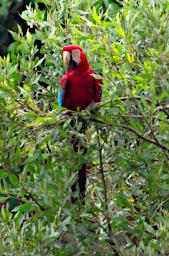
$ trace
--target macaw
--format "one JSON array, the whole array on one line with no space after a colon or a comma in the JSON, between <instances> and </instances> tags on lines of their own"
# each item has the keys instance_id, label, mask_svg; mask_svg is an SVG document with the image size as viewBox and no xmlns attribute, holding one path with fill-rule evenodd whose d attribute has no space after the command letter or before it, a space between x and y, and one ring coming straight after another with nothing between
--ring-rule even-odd
<instances>
[{"instance_id":1,"label":"macaw","mask_svg":"<svg viewBox=\"0 0 169 256\"><path fill-rule=\"evenodd\" d=\"M93 75L94 71L89 66L89 64L85 54L81 47L74 45L70 45L68 46L64 46L62 50L63 61L67 71L62 77L59 84L58 95L58 105L67 109L75 111L78 110L82 110L89 106L92 102L99 102L101 99L101 89L102 79L95 79ZM86 182L87 164L84 164L78 173L78 178L76 183L72 187L72 192L76 191L78 185L81 199L84 199ZM77 138L73 138L72 143L73 143L74 151L77 152L79 143ZM86 124L83 122L81 132L84 132L86 128ZM81 148L84 154L87 152L86 147ZM74 202L78 199L72 197L70 202Z\"/></svg>"},{"instance_id":2,"label":"macaw","mask_svg":"<svg viewBox=\"0 0 169 256\"><path fill-rule=\"evenodd\" d=\"M62 51L63 59L64 64L67 69L67 71L62 77L59 84L58 105L66 108L71 110L84 109L92 102L99 102L101 99L101 86L102 80L96 79L92 76L94 74L93 70L89 67L89 63L83 50L79 46L71 45L63 47Z\"/></svg>"}]
</instances>

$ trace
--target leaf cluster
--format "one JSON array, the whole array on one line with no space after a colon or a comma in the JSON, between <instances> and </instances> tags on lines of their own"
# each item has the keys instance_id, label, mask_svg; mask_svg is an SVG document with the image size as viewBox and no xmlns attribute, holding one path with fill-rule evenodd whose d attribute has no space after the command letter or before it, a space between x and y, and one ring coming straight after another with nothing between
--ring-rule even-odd
<instances>
[{"instance_id":1,"label":"leaf cluster","mask_svg":"<svg viewBox=\"0 0 169 256\"><path fill-rule=\"evenodd\" d=\"M109 255L134 255L165 255L169 254L168 241L169 222L168 224L169 146L168 58L169 54L168 42L169 4L165 1L124 1L123 7L114 9L114 4L95 0L87 1L38 0L34 7L29 5L21 15L30 27L35 29L35 34L28 31L25 36L20 26L18 26L18 33L11 32L15 42L10 45L8 55L0 60L0 165L1 237L1 252L5 255ZM86 53L91 66L103 81L102 90L103 94L102 101L81 112L71 112L57 107L57 94L59 78L65 72L61 58L61 48L67 44L75 44L81 46ZM85 162L91 166L88 176L85 205L80 204L70 205L67 200L71 195L71 186L74 182L78 171ZM79 140L79 151L75 154L71 141L74 136ZM85 132L80 132L84 121L88 126ZM47 9L40 10L37 2L43 3ZM88 147L86 155L80 148Z\"/></svg>"}]
</instances>

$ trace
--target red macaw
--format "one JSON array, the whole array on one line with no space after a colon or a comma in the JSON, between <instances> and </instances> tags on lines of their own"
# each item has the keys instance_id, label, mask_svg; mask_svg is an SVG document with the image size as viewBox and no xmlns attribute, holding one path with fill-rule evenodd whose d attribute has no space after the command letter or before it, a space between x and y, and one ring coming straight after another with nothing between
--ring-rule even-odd
<instances>
[{"instance_id":1,"label":"red macaw","mask_svg":"<svg viewBox=\"0 0 169 256\"><path fill-rule=\"evenodd\" d=\"M63 60L64 64L67 69L67 71L63 76L60 81L59 86L58 101L58 105L67 108L67 109L76 111L78 109L82 110L89 106L92 102L99 102L101 99L101 88L102 80L96 79L93 77L94 71L89 67L89 63L83 50L79 46L73 45L65 46L62 50ZM77 182L79 187L81 200L85 195L86 174L87 164L84 164L81 169L78 173L78 178ZM77 138L73 138L72 143L73 143L74 151L77 152L78 150L78 142ZM81 131L83 132L87 126L83 123ZM72 186L72 191L75 192L77 183ZM86 149L87 148L83 147L83 152L86 153ZM72 202L77 201L72 196Z\"/></svg>"},{"instance_id":2,"label":"red macaw","mask_svg":"<svg viewBox=\"0 0 169 256\"><path fill-rule=\"evenodd\" d=\"M62 48L63 60L64 64L67 68L67 72L63 76L60 81L59 85L58 104L59 105L71 110L77 110L77 108L84 109L92 102L99 102L101 99L101 85L102 81L93 77L92 74L94 74L93 70L89 66L86 56L82 49L79 46L71 45L70 46L66 46Z\"/></svg>"}]
</instances>

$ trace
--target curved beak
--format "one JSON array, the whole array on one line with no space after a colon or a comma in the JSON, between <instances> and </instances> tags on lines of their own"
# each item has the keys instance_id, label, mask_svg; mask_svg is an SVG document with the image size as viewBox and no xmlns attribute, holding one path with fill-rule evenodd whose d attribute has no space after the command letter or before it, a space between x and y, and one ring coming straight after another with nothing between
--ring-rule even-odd
<instances>
[{"instance_id":1,"label":"curved beak","mask_svg":"<svg viewBox=\"0 0 169 256\"><path fill-rule=\"evenodd\" d=\"M66 68L68 68L70 63L70 52L68 51L63 51L63 61Z\"/></svg>"}]
</instances>

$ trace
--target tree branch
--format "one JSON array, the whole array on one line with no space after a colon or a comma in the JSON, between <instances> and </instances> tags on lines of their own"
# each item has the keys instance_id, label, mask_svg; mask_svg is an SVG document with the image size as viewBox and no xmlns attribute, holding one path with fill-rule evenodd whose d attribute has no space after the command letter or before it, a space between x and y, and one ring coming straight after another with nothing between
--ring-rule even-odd
<instances>
[{"instance_id":1,"label":"tree branch","mask_svg":"<svg viewBox=\"0 0 169 256\"><path fill-rule=\"evenodd\" d=\"M146 137L143 135L139 133L131 127L130 127L126 125L120 125L120 127L124 129L132 132L138 136L140 138L150 143L155 145L168 152L169 154L169 148L166 146L157 141L153 140L150 138Z\"/></svg>"},{"instance_id":2,"label":"tree branch","mask_svg":"<svg viewBox=\"0 0 169 256\"><path fill-rule=\"evenodd\" d=\"M97 135L99 151L99 158L100 170L102 181L104 193L104 202L105 212L104 214L107 222L108 228L108 233L107 231L108 237L108 241L112 246L114 252L116 256L119 256L119 254L115 248L114 249L115 245L115 244L113 240L112 239L111 222L110 215L109 217L108 210L108 204L107 189L106 182L104 174L103 160L102 151L102 146L100 140L99 131L97 128Z\"/></svg>"}]
</instances>

